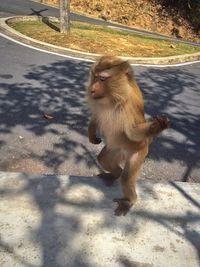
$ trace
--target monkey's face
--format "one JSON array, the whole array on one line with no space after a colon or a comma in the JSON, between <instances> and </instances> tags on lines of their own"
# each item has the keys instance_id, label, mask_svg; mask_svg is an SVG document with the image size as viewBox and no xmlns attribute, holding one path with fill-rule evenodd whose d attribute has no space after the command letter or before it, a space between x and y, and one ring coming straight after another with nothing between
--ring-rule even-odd
<instances>
[{"instance_id":1,"label":"monkey's face","mask_svg":"<svg viewBox=\"0 0 200 267\"><path fill-rule=\"evenodd\" d=\"M111 77L109 73L105 72L102 72L98 73L92 73L91 83L89 87L89 92L90 96L94 99L101 99L105 97L108 97L109 93L109 85L108 81Z\"/></svg>"},{"instance_id":2,"label":"monkey's face","mask_svg":"<svg viewBox=\"0 0 200 267\"><path fill-rule=\"evenodd\" d=\"M132 73L132 69L130 65L127 61L122 60L118 58L103 56L100 60L96 62L92 68L91 73L91 81L88 90L89 97L95 100L105 99L110 102L114 102L115 103L121 101L128 95L128 91L130 88L129 83L130 77L130 73Z\"/></svg>"}]
</instances>

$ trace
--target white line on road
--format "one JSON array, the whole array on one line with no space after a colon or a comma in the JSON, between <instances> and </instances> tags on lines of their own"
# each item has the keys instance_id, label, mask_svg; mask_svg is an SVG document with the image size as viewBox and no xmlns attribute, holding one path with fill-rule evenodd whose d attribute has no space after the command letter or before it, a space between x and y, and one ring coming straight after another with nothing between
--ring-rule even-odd
<instances>
[{"instance_id":1,"label":"white line on road","mask_svg":"<svg viewBox=\"0 0 200 267\"><path fill-rule=\"evenodd\" d=\"M74 57L66 55L61 54L54 52L38 48L24 43L14 39L8 36L1 33L0 32L0 36L13 42L26 47L29 48L36 50L40 52L47 53L47 54L51 54L62 57L69 58L75 60L77 60L89 62L95 62L92 60L82 58Z\"/></svg>"},{"instance_id":2,"label":"white line on road","mask_svg":"<svg viewBox=\"0 0 200 267\"><path fill-rule=\"evenodd\" d=\"M71 59L74 60L89 62L94 62L94 60L87 59L83 58L74 57L67 55L65 55L50 51L38 48L24 43L14 39L4 34L0 33L0 36L13 42L31 49L37 50L37 51L41 52L58 56ZM200 60L196 61L194 61L190 62L180 63L168 65L161 65L157 64L157 65L150 64L146 64L134 63L130 65L135 66L153 67L163 68L170 67L177 67L189 65L200 63Z\"/></svg>"}]
</instances>

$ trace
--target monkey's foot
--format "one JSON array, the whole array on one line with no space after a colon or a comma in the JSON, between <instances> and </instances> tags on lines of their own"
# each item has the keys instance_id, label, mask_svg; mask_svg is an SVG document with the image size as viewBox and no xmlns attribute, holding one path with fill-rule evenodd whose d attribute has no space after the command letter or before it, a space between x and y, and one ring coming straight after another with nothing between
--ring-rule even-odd
<instances>
[{"instance_id":1,"label":"monkey's foot","mask_svg":"<svg viewBox=\"0 0 200 267\"><path fill-rule=\"evenodd\" d=\"M117 178L116 178L110 173L101 173L97 175L100 179L102 179L106 186L112 186L115 181Z\"/></svg>"},{"instance_id":2,"label":"monkey's foot","mask_svg":"<svg viewBox=\"0 0 200 267\"><path fill-rule=\"evenodd\" d=\"M156 116L153 120L152 124L150 128L150 132L155 133L157 133L158 131L158 133L165 129L170 127L170 121L168 117L164 115L159 115L157 116Z\"/></svg>"},{"instance_id":3,"label":"monkey's foot","mask_svg":"<svg viewBox=\"0 0 200 267\"><path fill-rule=\"evenodd\" d=\"M117 216L121 216L121 215L125 216L128 212L132 206L133 204L126 198L116 198L118 199L114 199L112 200L118 204L118 206L115 211L115 215Z\"/></svg>"}]
</instances>

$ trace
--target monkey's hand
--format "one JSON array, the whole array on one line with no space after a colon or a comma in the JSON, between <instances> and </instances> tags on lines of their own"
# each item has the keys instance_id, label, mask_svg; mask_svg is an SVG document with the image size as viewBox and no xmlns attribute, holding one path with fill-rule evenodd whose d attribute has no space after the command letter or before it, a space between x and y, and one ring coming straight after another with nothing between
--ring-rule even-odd
<instances>
[{"instance_id":1,"label":"monkey's hand","mask_svg":"<svg viewBox=\"0 0 200 267\"><path fill-rule=\"evenodd\" d=\"M116 198L118 199L114 199L112 200L118 204L118 206L115 211L115 215L117 216L121 216L121 215L125 216L128 212L132 206L133 204L126 198Z\"/></svg>"},{"instance_id":2,"label":"monkey's hand","mask_svg":"<svg viewBox=\"0 0 200 267\"><path fill-rule=\"evenodd\" d=\"M170 127L170 121L168 117L164 115L159 115L154 118L149 130L150 134L154 135L158 134L165 129Z\"/></svg>"},{"instance_id":3,"label":"monkey's hand","mask_svg":"<svg viewBox=\"0 0 200 267\"><path fill-rule=\"evenodd\" d=\"M93 144L99 144L101 143L101 139L96 136L97 128L98 128L97 125L95 118L92 118L89 124L88 129L88 135L89 141Z\"/></svg>"},{"instance_id":4,"label":"monkey's hand","mask_svg":"<svg viewBox=\"0 0 200 267\"><path fill-rule=\"evenodd\" d=\"M90 136L89 141L93 144L100 144L102 142L101 138L99 138L95 136L91 137Z\"/></svg>"}]
</instances>

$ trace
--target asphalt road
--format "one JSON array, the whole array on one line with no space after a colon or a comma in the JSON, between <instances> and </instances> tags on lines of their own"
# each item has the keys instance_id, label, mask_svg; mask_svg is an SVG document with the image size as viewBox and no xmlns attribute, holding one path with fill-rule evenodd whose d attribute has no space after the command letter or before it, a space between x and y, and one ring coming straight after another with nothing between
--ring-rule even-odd
<instances>
[{"instance_id":1,"label":"asphalt road","mask_svg":"<svg viewBox=\"0 0 200 267\"><path fill-rule=\"evenodd\" d=\"M101 171L95 161L96 153L101 149L101 145L97 146L90 145L87 139L87 129L88 115L85 103L85 86L91 64L76 60L72 60L27 48L0 37L0 56L1 60L0 79L0 170L19 171L26 171L36 173L80 175L95 175ZM200 87L200 64L192 64L187 66L164 68L155 68L139 67L135 68L136 78L144 94L147 116L163 113L167 114L172 120L172 128L166 131L151 146L149 155L139 177L159 181L172 180L200 182ZM36 6L34 2L17 0L0 3L1 16L8 16L16 14L29 14L30 4ZM52 115L53 120L47 120L42 116L46 113ZM22 2L27 4L20 8Z\"/></svg>"}]
</instances>

